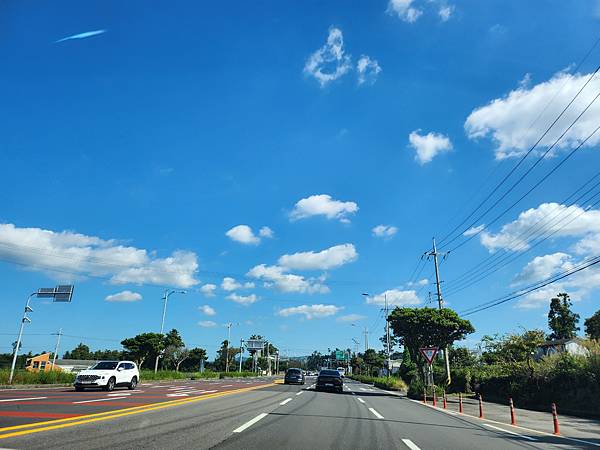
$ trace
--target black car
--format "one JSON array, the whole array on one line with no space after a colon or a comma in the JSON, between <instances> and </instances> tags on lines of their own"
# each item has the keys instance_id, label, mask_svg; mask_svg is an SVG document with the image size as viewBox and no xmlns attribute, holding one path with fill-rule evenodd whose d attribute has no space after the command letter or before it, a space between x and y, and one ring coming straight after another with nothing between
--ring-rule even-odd
<instances>
[{"instance_id":1,"label":"black car","mask_svg":"<svg viewBox=\"0 0 600 450\"><path fill-rule=\"evenodd\" d=\"M318 390L334 390L338 392L343 392L343 379L340 373L336 370L321 370L317 378L315 389Z\"/></svg>"},{"instance_id":2,"label":"black car","mask_svg":"<svg viewBox=\"0 0 600 450\"><path fill-rule=\"evenodd\" d=\"M305 377L301 369L291 368L286 371L284 379L284 384L300 384L305 385Z\"/></svg>"}]
</instances>

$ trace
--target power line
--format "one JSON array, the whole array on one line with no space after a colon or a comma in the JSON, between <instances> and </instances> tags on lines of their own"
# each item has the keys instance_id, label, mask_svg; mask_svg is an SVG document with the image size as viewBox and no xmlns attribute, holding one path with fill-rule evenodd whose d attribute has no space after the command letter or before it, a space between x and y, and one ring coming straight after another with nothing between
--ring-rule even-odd
<instances>
[{"instance_id":1,"label":"power line","mask_svg":"<svg viewBox=\"0 0 600 450\"><path fill-rule=\"evenodd\" d=\"M543 158L539 158L534 165L530 167L520 179L515 183L481 215L468 227L448 241L446 241L450 236L470 219L498 190L518 168L532 152L536 149L538 145L565 113L595 76L600 69L599 65L594 72L589 76L583 85L576 94L563 109L560 113L534 144L520 159L517 163L503 178L494 188L463 221L458 224L454 229L443 237L439 245L447 246L453 242L461 236L474 225L514 189L533 169ZM582 113L567 130L568 131L575 122L581 117ZM594 99L583 112L587 110L595 100Z\"/></svg>"}]
</instances>

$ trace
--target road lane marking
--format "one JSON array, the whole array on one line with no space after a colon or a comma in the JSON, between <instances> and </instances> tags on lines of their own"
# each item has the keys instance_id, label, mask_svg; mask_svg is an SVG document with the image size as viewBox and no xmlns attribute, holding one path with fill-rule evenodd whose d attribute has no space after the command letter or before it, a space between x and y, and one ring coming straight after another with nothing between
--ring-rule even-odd
<instances>
[{"instance_id":1,"label":"road lane marking","mask_svg":"<svg viewBox=\"0 0 600 450\"><path fill-rule=\"evenodd\" d=\"M506 433L513 435L521 437L525 439L533 441L537 441L537 439L527 436L517 433L507 430L495 426L490 424L485 423L481 425Z\"/></svg>"},{"instance_id":2,"label":"road lane marking","mask_svg":"<svg viewBox=\"0 0 600 450\"><path fill-rule=\"evenodd\" d=\"M383 419L385 418L374 409L375 408L370 407L369 410L379 419Z\"/></svg>"},{"instance_id":3,"label":"road lane marking","mask_svg":"<svg viewBox=\"0 0 600 450\"><path fill-rule=\"evenodd\" d=\"M280 405L284 405L290 402L291 400L292 402L292 398L289 398L285 400L281 402L280 401Z\"/></svg>"},{"instance_id":4,"label":"road lane marking","mask_svg":"<svg viewBox=\"0 0 600 450\"><path fill-rule=\"evenodd\" d=\"M166 394L167 397L187 397L190 395L186 393L173 393L171 394Z\"/></svg>"},{"instance_id":5,"label":"road lane marking","mask_svg":"<svg viewBox=\"0 0 600 450\"><path fill-rule=\"evenodd\" d=\"M294 395L298 396L301 395L303 392L304 391L300 391Z\"/></svg>"},{"instance_id":6,"label":"road lane marking","mask_svg":"<svg viewBox=\"0 0 600 450\"><path fill-rule=\"evenodd\" d=\"M262 413L257 416L239 427L234 430L233 433L239 433L245 430L256 423L261 420L269 414L266 413Z\"/></svg>"},{"instance_id":7,"label":"road lane marking","mask_svg":"<svg viewBox=\"0 0 600 450\"><path fill-rule=\"evenodd\" d=\"M8 399L4 399L0 400L0 402L6 402L25 401L38 400L42 399L46 399L49 397L34 397L30 398L24 398Z\"/></svg>"},{"instance_id":8,"label":"road lane marking","mask_svg":"<svg viewBox=\"0 0 600 450\"><path fill-rule=\"evenodd\" d=\"M220 387L232 387L234 386L230 384L228 385L223 385Z\"/></svg>"},{"instance_id":9,"label":"road lane marking","mask_svg":"<svg viewBox=\"0 0 600 450\"><path fill-rule=\"evenodd\" d=\"M409 449L414 450L420 450L420 448L409 439L402 439L402 441Z\"/></svg>"},{"instance_id":10,"label":"road lane marking","mask_svg":"<svg viewBox=\"0 0 600 450\"><path fill-rule=\"evenodd\" d=\"M362 398L358 397L357 396L357 400L362 403L364 404L365 402Z\"/></svg>"},{"instance_id":11,"label":"road lane marking","mask_svg":"<svg viewBox=\"0 0 600 450\"><path fill-rule=\"evenodd\" d=\"M129 396L132 394L128 393L114 393L110 394L108 394L106 395L110 397L125 396Z\"/></svg>"},{"instance_id":12,"label":"road lane marking","mask_svg":"<svg viewBox=\"0 0 600 450\"><path fill-rule=\"evenodd\" d=\"M86 400L82 401L72 402L74 404L80 404L96 402L109 401L117 400L120 399L124 399L128 397L110 397L112 398L107 398L90 400Z\"/></svg>"},{"instance_id":13,"label":"road lane marking","mask_svg":"<svg viewBox=\"0 0 600 450\"><path fill-rule=\"evenodd\" d=\"M30 434L75 426L102 421L116 419L122 417L164 409L188 404L238 393L242 393L265 388L275 384L271 383L262 385L221 392L187 399L180 399L114 410L68 418L52 420L12 426L0 428L0 439L2 439Z\"/></svg>"}]
</instances>

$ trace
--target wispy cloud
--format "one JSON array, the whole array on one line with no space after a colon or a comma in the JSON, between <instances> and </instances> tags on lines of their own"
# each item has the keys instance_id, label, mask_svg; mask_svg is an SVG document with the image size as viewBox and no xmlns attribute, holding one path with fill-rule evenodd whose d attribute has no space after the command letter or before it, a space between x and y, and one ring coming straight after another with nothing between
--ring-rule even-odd
<instances>
[{"instance_id":1,"label":"wispy cloud","mask_svg":"<svg viewBox=\"0 0 600 450\"><path fill-rule=\"evenodd\" d=\"M78 39L83 39L102 34L106 32L108 30L103 29L101 30L97 30L85 32L65 37L56 41L55 42L55 43L59 43L64 41Z\"/></svg>"}]
</instances>

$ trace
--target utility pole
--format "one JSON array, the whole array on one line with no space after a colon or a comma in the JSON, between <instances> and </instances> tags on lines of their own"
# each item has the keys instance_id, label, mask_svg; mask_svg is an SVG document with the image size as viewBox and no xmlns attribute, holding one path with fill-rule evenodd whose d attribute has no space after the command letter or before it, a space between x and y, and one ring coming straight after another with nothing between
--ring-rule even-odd
<instances>
[{"instance_id":1,"label":"utility pole","mask_svg":"<svg viewBox=\"0 0 600 450\"><path fill-rule=\"evenodd\" d=\"M60 328L57 335L57 340L55 350L53 357L52 365L51 370L55 370L55 366L59 348L60 341L62 333L62 328Z\"/></svg>"},{"instance_id":2,"label":"utility pole","mask_svg":"<svg viewBox=\"0 0 600 450\"><path fill-rule=\"evenodd\" d=\"M387 376L389 377L390 376L391 368L391 361L390 342L390 338L389 315L389 311L387 297L387 295L388 294L384 293L385 305L385 311L386 329L386 333L387 355L387 360L388 364L387 369Z\"/></svg>"},{"instance_id":3,"label":"utility pole","mask_svg":"<svg viewBox=\"0 0 600 450\"><path fill-rule=\"evenodd\" d=\"M428 256L433 256L435 270L438 305L440 312L443 308L443 300L441 290L441 285L439 273L438 258L439 253L437 251L435 240L433 237L433 247L431 252L427 253ZM449 362L448 348L447 346L443 350L445 362L446 378L447 385L451 383L450 365Z\"/></svg>"},{"instance_id":4,"label":"utility pole","mask_svg":"<svg viewBox=\"0 0 600 450\"><path fill-rule=\"evenodd\" d=\"M231 327L234 325L230 322L225 325L227 327L228 331L228 335L226 343L226 352L225 371L226 373L229 372L229 357L230 337Z\"/></svg>"},{"instance_id":5,"label":"utility pole","mask_svg":"<svg viewBox=\"0 0 600 450\"><path fill-rule=\"evenodd\" d=\"M367 326L365 326L363 331L365 339L365 352L369 349L368 338L369 331Z\"/></svg>"},{"instance_id":6,"label":"utility pole","mask_svg":"<svg viewBox=\"0 0 600 450\"><path fill-rule=\"evenodd\" d=\"M239 368L239 372L242 372L242 363L243 345L244 341L242 337L240 340L240 355Z\"/></svg>"},{"instance_id":7,"label":"utility pole","mask_svg":"<svg viewBox=\"0 0 600 450\"><path fill-rule=\"evenodd\" d=\"M271 376L271 363L269 351L269 341L267 341L266 344L267 348L266 346L267 367L267 372L268 376Z\"/></svg>"}]
</instances>

